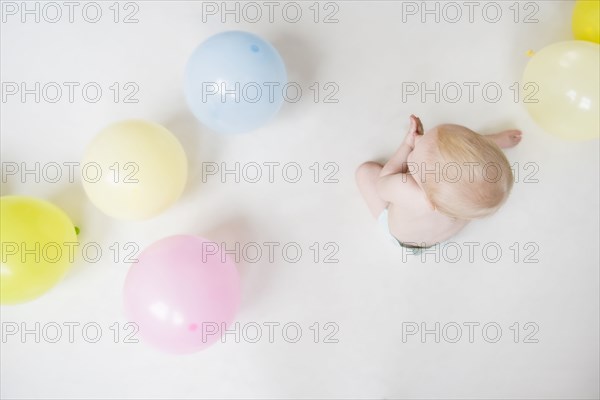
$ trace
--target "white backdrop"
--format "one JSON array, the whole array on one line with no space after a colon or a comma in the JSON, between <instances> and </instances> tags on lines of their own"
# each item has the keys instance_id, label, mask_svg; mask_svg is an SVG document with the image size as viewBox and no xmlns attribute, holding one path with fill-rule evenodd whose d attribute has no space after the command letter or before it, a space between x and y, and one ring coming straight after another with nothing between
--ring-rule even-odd
<instances>
[{"instance_id":1,"label":"white backdrop","mask_svg":"<svg viewBox=\"0 0 600 400\"><path fill-rule=\"evenodd\" d=\"M1 157L3 164L2 193L39 196L60 205L81 229L81 243L97 243L104 253L97 263L80 257L62 283L46 295L28 304L2 307L1 394L3 398L278 398L284 397L433 398L595 398L599 397L599 239L598 142L566 142L545 133L531 121L520 99L515 103L515 87L527 62L526 52L570 37L571 1L476 3L471 20L465 3L427 2L435 14L423 14L422 2L362 1L275 3L271 22L268 5L257 1L262 17L255 23L256 9L239 4L239 24L235 14L223 14L222 2L138 1L121 4L76 2L69 22L69 4L28 2L29 15L19 2L3 2L1 32ZM485 134L514 127L524 130L523 143L507 153L518 174L512 197L501 211L466 228L446 250L420 258L405 256L381 237L354 184L354 170L362 161L387 158L403 138L411 112L421 117L427 128L443 122L459 123ZM281 244L271 261L265 253L254 263L247 254L239 263L243 291L238 344L234 335L202 352L185 356L170 356L141 343L126 343L121 291L127 271L125 243L141 249L154 241L176 233L200 234L230 246L272 242ZM66 175L54 184L45 175L6 175L6 164L31 167L79 161L87 144L106 124L126 118L146 118L166 125L184 143L190 166L190 179L182 199L164 214L143 222L121 222L102 215L86 198L78 175L72 184ZM185 104L182 90L184 65L192 49L211 34L236 28L259 34L274 44L286 62L290 79L303 89L300 101L286 103L274 121L252 134L228 137L211 134L193 119ZM288 183L278 169L272 184L265 177L256 184L228 175L202 176L209 161L228 168L266 162L297 163L303 175L298 183ZM414 84L433 89L438 81L440 98L408 94L405 89ZM293 264L282 255L281 248L290 242L303 249L301 259ZM440 333L407 335L402 335L415 326ZM334 170L337 182L325 183L323 173ZM62 97L54 103L56 84L63 89ZM75 82L72 100L64 82ZM34 93L21 97L21 82ZM40 83L40 102L35 101L35 82ZM467 83L478 83L470 100ZM67 324L76 323L71 344ZM322 173L314 183L314 162ZM268 323L278 323L270 339ZM94 103L94 86L103 91ZM99 326L103 335L90 344ZM468 323L476 324L470 341ZM323 262L332 250L334 263ZM456 86L464 90L454 101ZM62 336L52 343L60 325ZM324 102L327 93L337 103ZM255 340L257 324L263 335ZM299 326L302 335L292 342ZM455 339L458 325L463 335Z\"/></svg>"}]
</instances>

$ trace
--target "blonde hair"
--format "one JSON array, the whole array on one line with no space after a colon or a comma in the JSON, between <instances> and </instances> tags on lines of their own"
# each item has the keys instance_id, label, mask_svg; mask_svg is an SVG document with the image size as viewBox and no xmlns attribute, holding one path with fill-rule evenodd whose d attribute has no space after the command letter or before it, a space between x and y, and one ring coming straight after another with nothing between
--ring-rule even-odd
<instances>
[{"instance_id":1,"label":"blonde hair","mask_svg":"<svg viewBox=\"0 0 600 400\"><path fill-rule=\"evenodd\" d=\"M492 214L498 210L506 200L512 188L514 179L510 165L502 150L491 140L464 127L456 125L443 125L437 128L437 146L433 146L428 152L426 164L435 163L436 179L432 179L427 176L423 179L423 188L429 200L439 212L451 217L467 220L481 218ZM430 172L431 167L427 167Z\"/></svg>"}]
</instances>

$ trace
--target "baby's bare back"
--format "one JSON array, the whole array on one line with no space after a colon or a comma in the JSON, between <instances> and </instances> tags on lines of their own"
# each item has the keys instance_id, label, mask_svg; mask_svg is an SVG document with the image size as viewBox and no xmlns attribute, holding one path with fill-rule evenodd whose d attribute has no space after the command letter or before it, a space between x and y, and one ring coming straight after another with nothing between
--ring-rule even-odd
<instances>
[{"instance_id":1,"label":"baby's bare back","mask_svg":"<svg viewBox=\"0 0 600 400\"><path fill-rule=\"evenodd\" d=\"M388 208L388 222L390 231L400 242L419 246L428 247L447 240L458 232L467 225L468 221L451 218L431 209L428 203L423 199L416 198L412 200L411 205L407 204L407 199L401 199L396 203L391 203Z\"/></svg>"}]
</instances>

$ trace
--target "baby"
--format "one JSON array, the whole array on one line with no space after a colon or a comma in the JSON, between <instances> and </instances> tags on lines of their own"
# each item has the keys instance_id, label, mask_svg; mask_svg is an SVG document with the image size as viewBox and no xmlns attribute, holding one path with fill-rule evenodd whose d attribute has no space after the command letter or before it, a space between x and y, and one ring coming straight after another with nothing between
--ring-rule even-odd
<instances>
[{"instance_id":1,"label":"baby","mask_svg":"<svg viewBox=\"0 0 600 400\"><path fill-rule=\"evenodd\" d=\"M501 148L515 147L521 140L521 131L510 130L491 135L482 136L462 126L445 124L436 127L424 134L420 119L411 114L409 131L400 147L384 166L375 162L366 162L359 167L356 173L358 187L371 212L398 245L408 248L425 248L447 240L461 230L471 220L488 216L498 210L508 197L513 184L513 175L509 164Z\"/></svg>"}]
</instances>

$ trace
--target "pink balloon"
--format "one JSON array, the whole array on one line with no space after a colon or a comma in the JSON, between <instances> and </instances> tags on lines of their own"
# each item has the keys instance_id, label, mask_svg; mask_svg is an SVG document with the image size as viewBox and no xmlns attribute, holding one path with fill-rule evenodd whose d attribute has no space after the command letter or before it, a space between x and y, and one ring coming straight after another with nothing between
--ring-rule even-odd
<instances>
[{"instance_id":1,"label":"pink balloon","mask_svg":"<svg viewBox=\"0 0 600 400\"><path fill-rule=\"evenodd\" d=\"M138 325L140 338L166 351L174 353L190 353L204 349L220 339L222 332L232 323L240 302L240 284L239 277L235 264L223 254L217 244L201 237L186 235L178 235L159 240L148 247L139 255L137 263L132 264L126 278L124 289L124 302L127 318Z\"/></svg>"}]
</instances>

